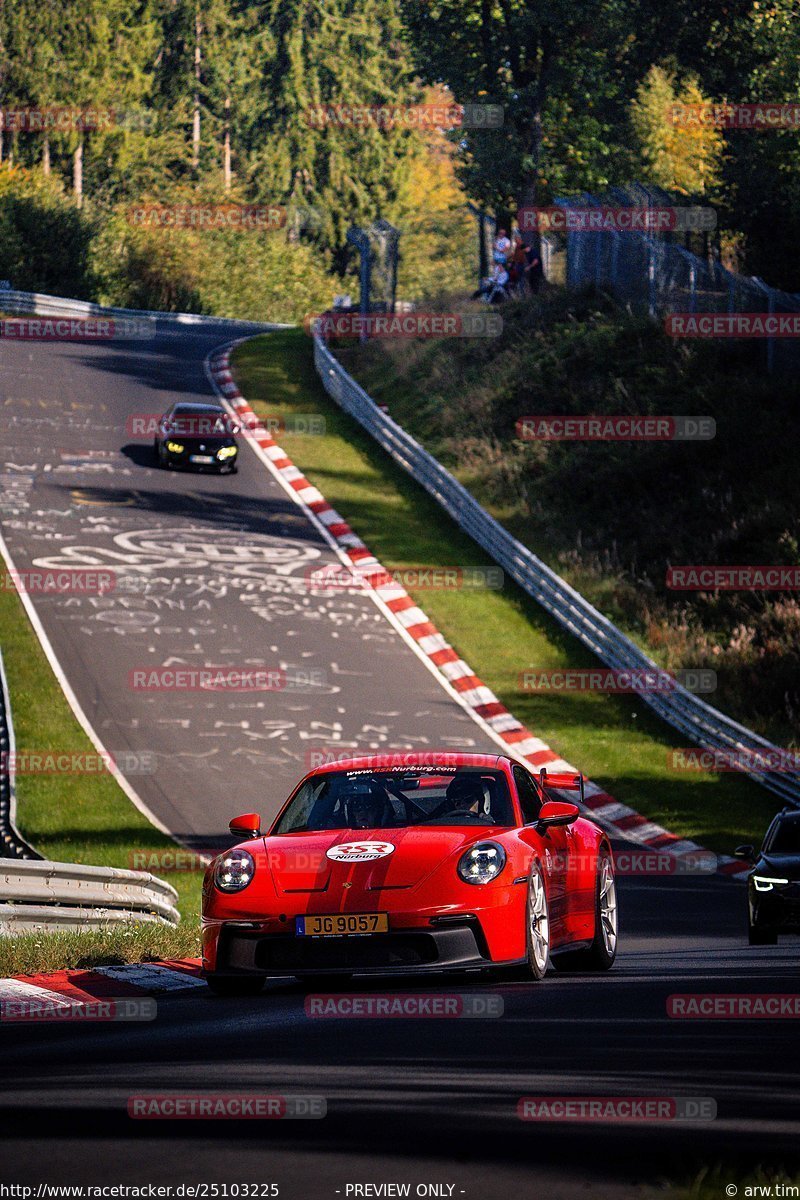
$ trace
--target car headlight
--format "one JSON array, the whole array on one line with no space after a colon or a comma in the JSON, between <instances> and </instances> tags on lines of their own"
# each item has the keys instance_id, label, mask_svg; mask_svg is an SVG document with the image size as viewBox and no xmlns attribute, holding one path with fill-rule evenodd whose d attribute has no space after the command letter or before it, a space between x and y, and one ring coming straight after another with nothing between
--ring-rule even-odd
<instances>
[{"instance_id":1,"label":"car headlight","mask_svg":"<svg viewBox=\"0 0 800 1200\"><path fill-rule=\"evenodd\" d=\"M222 447L217 453L217 459L224 460L232 457L237 454L237 446Z\"/></svg>"},{"instance_id":2,"label":"car headlight","mask_svg":"<svg viewBox=\"0 0 800 1200\"><path fill-rule=\"evenodd\" d=\"M784 878L754 875L752 878L756 891L761 892L770 892L776 887L786 886L790 880Z\"/></svg>"},{"instance_id":3,"label":"car headlight","mask_svg":"<svg viewBox=\"0 0 800 1200\"><path fill-rule=\"evenodd\" d=\"M255 870L255 862L251 854L243 850L234 850L221 856L217 861L214 874L214 882L218 890L227 893L236 893L247 887L252 880Z\"/></svg>"},{"instance_id":4,"label":"car headlight","mask_svg":"<svg viewBox=\"0 0 800 1200\"><path fill-rule=\"evenodd\" d=\"M174 453L180 453L184 451L184 446L182 443L173 441L167 441L166 446L168 451Z\"/></svg>"},{"instance_id":5,"label":"car headlight","mask_svg":"<svg viewBox=\"0 0 800 1200\"><path fill-rule=\"evenodd\" d=\"M502 846L494 842L482 842L472 847L464 853L458 863L457 870L459 877L465 882L472 884L486 884L496 877L502 870L506 862L506 854Z\"/></svg>"}]
</instances>

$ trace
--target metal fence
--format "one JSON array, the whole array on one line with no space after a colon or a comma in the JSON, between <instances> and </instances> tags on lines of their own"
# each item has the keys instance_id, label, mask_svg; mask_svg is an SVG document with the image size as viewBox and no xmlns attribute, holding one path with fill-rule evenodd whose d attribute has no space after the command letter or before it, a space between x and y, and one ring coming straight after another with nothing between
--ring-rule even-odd
<instances>
[{"instance_id":1,"label":"metal fence","mask_svg":"<svg viewBox=\"0 0 800 1200\"><path fill-rule=\"evenodd\" d=\"M730 314L755 313L771 315L800 312L800 295L788 294L765 284L762 280L733 273L712 257L702 257L674 241L675 234L574 229L566 232L566 283L573 288L590 284L607 287L633 310L655 318L677 313L704 314ZM624 189L613 189L601 197L586 193L554 201L565 209L638 206L650 208L674 207L682 202L656 188L633 185ZM761 339L766 370L784 374L800 370L800 345L795 337L770 337Z\"/></svg>"},{"instance_id":2,"label":"metal fence","mask_svg":"<svg viewBox=\"0 0 800 1200\"><path fill-rule=\"evenodd\" d=\"M591 604L490 516L467 490L410 435L385 414L346 371L317 334L314 341L315 366L326 391L342 409L355 419L437 502L463 530L489 554L515 582L608 667L626 671L659 671L655 663ZM687 737L689 746L729 752L746 752L755 757L780 753L780 749L714 708L676 682L674 688L663 692L640 690L639 695L664 721ZM800 807L800 773L769 770L766 766L746 773L791 805Z\"/></svg>"}]
</instances>

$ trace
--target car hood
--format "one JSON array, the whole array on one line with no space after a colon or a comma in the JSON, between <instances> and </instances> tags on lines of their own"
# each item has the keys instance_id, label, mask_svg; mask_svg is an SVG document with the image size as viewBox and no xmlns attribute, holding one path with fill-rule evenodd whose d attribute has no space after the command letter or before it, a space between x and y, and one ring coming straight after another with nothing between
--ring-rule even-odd
<instances>
[{"instance_id":1,"label":"car hood","mask_svg":"<svg viewBox=\"0 0 800 1200\"><path fill-rule=\"evenodd\" d=\"M754 869L754 874L766 874L795 881L800 880L800 855L793 855L770 854L761 856Z\"/></svg>"},{"instance_id":2,"label":"car hood","mask_svg":"<svg viewBox=\"0 0 800 1200\"><path fill-rule=\"evenodd\" d=\"M457 827L326 831L282 835L264 838L264 852L278 894L335 890L347 883L355 893L415 888L450 858L455 860L472 844L497 836L503 830L488 826L479 828Z\"/></svg>"},{"instance_id":3,"label":"car hood","mask_svg":"<svg viewBox=\"0 0 800 1200\"><path fill-rule=\"evenodd\" d=\"M236 440L232 436L224 435L193 436L173 434L162 435L162 440L177 442L193 451L198 449L205 448L210 452L236 444Z\"/></svg>"}]
</instances>

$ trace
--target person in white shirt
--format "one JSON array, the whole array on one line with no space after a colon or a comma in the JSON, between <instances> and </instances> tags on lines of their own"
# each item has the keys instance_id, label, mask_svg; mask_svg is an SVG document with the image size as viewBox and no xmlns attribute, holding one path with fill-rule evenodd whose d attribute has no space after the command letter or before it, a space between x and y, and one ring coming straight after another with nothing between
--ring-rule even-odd
<instances>
[{"instance_id":1,"label":"person in white shirt","mask_svg":"<svg viewBox=\"0 0 800 1200\"><path fill-rule=\"evenodd\" d=\"M495 241L494 246L494 262L499 263L506 264L511 247L511 243L506 230L501 228Z\"/></svg>"}]
</instances>

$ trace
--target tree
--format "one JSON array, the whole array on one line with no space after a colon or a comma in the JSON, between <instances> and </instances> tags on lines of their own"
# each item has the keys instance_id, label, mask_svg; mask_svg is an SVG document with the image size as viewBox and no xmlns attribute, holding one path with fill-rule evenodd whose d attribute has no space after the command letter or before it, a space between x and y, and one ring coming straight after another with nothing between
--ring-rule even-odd
<instances>
[{"instance_id":1,"label":"tree","mask_svg":"<svg viewBox=\"0 0 800 1200\"><path fill-rule=\"evenodd\" d=\"M403 128L382 128L371 122L355 124L347 118L328 120L334 105L365 112L369 107L400 106L413 99L407 50L394 0L269 0L262 17L269 27L274 46L259 82L259 112L250 129L251 149L250 180L259 198L284 204L303 213L314 213L314 229L308 231L317 245L331 247L337 271L341 274L350 255L345 236L349 225L368 223L387 212L397 193L403 159L412 141L412 134Z\"/></svg>"},{"instance_id":2,"label":"tree","mask_svg":"<svg viewBox=\"0 0 800 1200\"><path fill-rule=\"evenodd\" d=\"M608 118L610 63L623 44L627 32L620 2L609 0L599 6L592 0L423 0L405 0L404 14L414 40L417 64L427 79L444 78L460 102L501 104L506 117L502 130L466 131L460 136L464 161L463 176L470 194L502 214L513 213L517 206L535 206L542 198L549 118L567 96L573 99L572 123L579 140L587 132L590 140L601 135ZM551 146L559 139L555 122L550 128Z\"/></svg>"},{"instance_id":3,"label":"tree","mask_svg":"<svg viewBox=\"0 0 800 1200\"><path fill-rule=\"evenodd\" d=\"M214 171L221 157L223 185L226 192L231 190L233 178L233 159L237 153L246 167L248 145L247 130L257 120L260 101L258 86L259 75L273 46L268 26L262 21L259 8L248 0L206 0L203 10L204 43L205 49L201 80L201 94L215 152L213 156Z\"/></svg>"},{"instance_id":4,"label":"tree","mask_svg":"<svg viewBox=\"0 0 800 1200\"><path fill-rule=\"evenodd\" d=\"M695 113L708 105L709 101L701 91L696 77L691 75L679 86L674 74L659 66L653 66L637 90L631 109L631 122L641 155L643 179L669 191L692 197L708 196L716 190L721 180L721 160L724 143L723 134L711 124L699 120L675 123L670 116L676 105Z\"/></svg>"},{"instance_id":5,"label":"tree","mask_svg":"<svg viewBox=\"0 0 800 1200\"><path fill-rule=\"evenodd\" d=\"M443 128L421 128L403 164L397 195L387 214L389 220L400 229L398 291L403 298L416 299L449 291L462 291L473 286L476 267L476 239L475 218L467 209L467 196L456 174L457 148ZM444 108L453 105L453 98L445 88L429 88L422 97L423 104Z\"/></svg>"},{"instance_id":6,"label":"tree","mask_svg":"<svg viewBox=\"0 0 800 1200\"><path fill-rule=\"evenodd\" d=\"M724 175L730 207L728 222L744 233L746 270L792 293L800 287L800 150L796 126L757 131L731 129L726 137L727 153ZM800 91L800 25L797 0L770 0L754 5L748 22L740 31L741 42L749 49L750 68L733 96L794 104Z\"/></svg>"}]
</instances>

